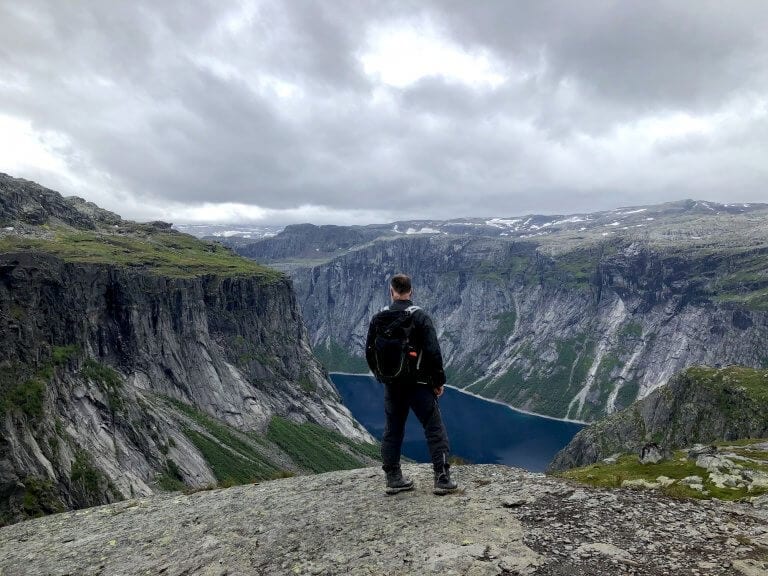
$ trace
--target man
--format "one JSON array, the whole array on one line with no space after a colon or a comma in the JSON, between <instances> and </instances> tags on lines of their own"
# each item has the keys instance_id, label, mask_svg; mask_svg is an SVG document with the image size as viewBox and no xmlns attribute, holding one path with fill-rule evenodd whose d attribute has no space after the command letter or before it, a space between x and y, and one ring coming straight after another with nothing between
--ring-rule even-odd
<instances>
[{"instance_id":1,"label":"man","mask_svg":"<svg viewBox=\"0 0 768 576\"><path fill-rule=\"evenodd\" d=\"M383 467L386 474L386 492L392 494L413 489L413 480L403 477L400 464L401 448L409 409L413 410L423 427L434 470L434 493L440 495L455 491L458 485L451 480L448 461L449 445L437 400L443 394L445 381L442 357L435 330L430 317L412 303L412 286L410 277L404 274L397 274L390 280L390 295L392 302L373 317L370 324L366 344L366 360L377 379L385 384L385 408L386 422L381 448ZM392 353L386 360L386 341L387 333L392 343L398 338L404 339L408 346L403 346L403 362L392 361ZM396 346L389 349L399 350Z\"/></svg>"}]
</instances>

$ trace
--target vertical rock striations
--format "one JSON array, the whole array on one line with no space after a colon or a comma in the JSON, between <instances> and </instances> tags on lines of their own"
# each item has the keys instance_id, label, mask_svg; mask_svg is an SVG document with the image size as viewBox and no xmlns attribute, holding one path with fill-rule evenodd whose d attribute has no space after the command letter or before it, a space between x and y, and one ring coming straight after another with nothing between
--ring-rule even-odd
<instances>
[{"instance_id":1,"label":"vertical rock striations","mask_svg":"<svg viewBox=\"0 0 768 576\"><path fill-rule=\"evenodd\" d=\"M348 413L312 353L290 281L284 276L251 264L219 248L176 233L161 223L147 225L133 224L76 199L67 199L28 182L2 177L0 181L0 366L0 521L149 494L158 488L253 480L323 467L319 463L306 464L292 438L311 432L319 443L312 450L337 450L340 466L370 462L374 453L363 444L373 440Z\"/></svg>"},{"instance_id":2,"label":"vertical rock striations","mask_svg":"<svg viewBox=\"0 0 768 576\"><path fill-rule=\"evenodd\" d=\"M378 241L316 266L291 271L314 348L329 366L365 367L360 360L369 317L387 302L387 278L400 270L414 275L416 301L435 318L452 385L526 409L559 417L592 420L625 407L665 383L673 374L694 364L768 366L768 308L764 295L768 282L763 273L768 262L768 248L722 246L705 250L693 247L663 248L632 237L581 244L564 242L555 249L528 241L448 236L421 236Z\"/></svg>"}]
</instances>

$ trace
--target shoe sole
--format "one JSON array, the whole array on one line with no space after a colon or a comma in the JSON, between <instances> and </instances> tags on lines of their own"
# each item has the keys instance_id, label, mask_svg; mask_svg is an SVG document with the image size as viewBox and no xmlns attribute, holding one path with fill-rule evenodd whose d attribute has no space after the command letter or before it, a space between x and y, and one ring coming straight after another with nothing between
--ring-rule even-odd
<instances>
[{"instance_id":1,"label":"shoe sole","mask_svg":"<svg viewBox=\"0 0 768 576\"><path fill-rule=\"evenodd\" d=\"M393 495L401 492L413 490L414 489L414 485L412 483L411 485L402 487L394 488L387 488L386 490L386 494L389 495Z\"/></svg>"},{"instance_id":2,"label":"shoe sole","mask_svg":"<svg viewBox=\"0 0 768 576\"><path fill-rule=\"evenodd\" d=\"M433 494L436 495L446 495L458 491L458 487L450 489L439 489L437 488L433 490Z\"/></svg>"}]
</instances>

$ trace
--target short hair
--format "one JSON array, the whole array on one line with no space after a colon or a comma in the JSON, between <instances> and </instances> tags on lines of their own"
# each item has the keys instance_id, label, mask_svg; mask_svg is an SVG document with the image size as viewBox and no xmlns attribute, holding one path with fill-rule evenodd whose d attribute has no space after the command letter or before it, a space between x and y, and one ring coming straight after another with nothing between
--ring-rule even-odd
<instances>
[{"instance_id":1,"label":"short hair","mask_svg":"<svg viewBox=\"0 0 768 576\"><path fill-rule=\"evenodd\" d=\"M391 278L390 283L391 286L394 291L399 294L406 294L412 291L411 279L408 275L400 273L402 274L397 274Z\"/></svg>"}]
</instances>

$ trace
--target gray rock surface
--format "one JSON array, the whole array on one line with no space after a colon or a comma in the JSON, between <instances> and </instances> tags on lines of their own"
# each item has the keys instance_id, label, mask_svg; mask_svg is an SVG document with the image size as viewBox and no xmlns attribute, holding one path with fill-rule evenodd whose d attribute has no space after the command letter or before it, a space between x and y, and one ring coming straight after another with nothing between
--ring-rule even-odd
<instances>
[{"instance_id":1,"label":"gray rock surface","mask_svg":"<svg viewBox=\"0 0 768 576\"><path fill-rule=\"evenodd\" d=\"M486 465L453 468L463 490L443 498L431 495L431 471L429 466L405 466L418 485L414 491L392 496L384 495L383 472L373 468L272 481L220 490L139 499L57 515L0 528L0 573L4 576L127 574L209 575L292 574L359 575L505 575L517 574L590 576L628 574L651 576L764 574L768 526L760 511L742 505L666 499L648 492L588 489L565 481L502 466Z\"/></svg>"}]
</instances>

